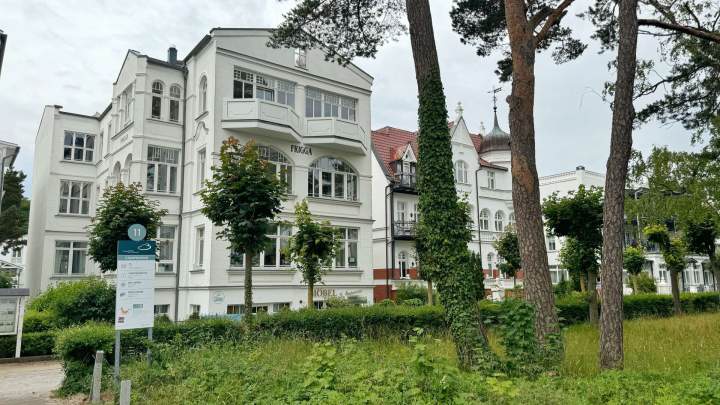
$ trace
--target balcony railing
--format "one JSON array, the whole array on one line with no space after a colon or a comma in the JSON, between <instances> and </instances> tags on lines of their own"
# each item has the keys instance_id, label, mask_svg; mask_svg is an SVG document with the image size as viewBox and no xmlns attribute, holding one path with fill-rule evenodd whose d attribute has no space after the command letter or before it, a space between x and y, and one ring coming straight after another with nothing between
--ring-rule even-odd
<instances>
[{"instance_id":1,"label":"balcony railing","mask_svg":"<svg viewBox=\"0 0 720 405\"><path fill-rule=\"evenodd\" d=\"M274 137L289 141L300 141L302 137L301 119L292 107L278 103L257 99L225 99L222 114L222 128L230 130L241 130L254 135Z\"/></svg>"},{"instance_id":2,"label":"balcony railing","mask_svg":"<svg viewBox=\"0 0 720 405\"><path fill-rule=\"evenodd\" d=\"M326 147L362 154L366 153L369 141L366 133L358 123L334 117L316 117L312 118L306 118L306 131L304 135L304 143L310 144L322 145Z\"/></svg>"},{"instance_id":3,"label":"balcony railing","mask_svg":"<svg viewBox=\"0 0 720 405\"><path fill-rule=\"evenodd\" d=\"M405 173L399 173L394 175L394 186L396 189L400 189L415 190L417 185L417 179L415 174Z\"/></svg>"},{"instance_id":4,"label":"balcony railing","mask_svg":"<svg viewBox=\"0 0 720 405\"><path fill-rule=\"evenodd\" d=\"M394 221L393 226L393 235L395 239L413 239L416 235L417 221Z\"/></svg>"}]
</instances>

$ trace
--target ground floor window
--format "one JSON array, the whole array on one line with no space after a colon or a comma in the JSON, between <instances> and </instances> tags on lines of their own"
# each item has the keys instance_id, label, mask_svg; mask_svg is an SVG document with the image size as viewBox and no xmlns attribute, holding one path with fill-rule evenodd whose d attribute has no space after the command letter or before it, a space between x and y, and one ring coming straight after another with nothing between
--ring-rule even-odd
<instances>
[{"instance_id":1,"label":"ground floor window","mask_svg":"<svg viewBox=\"0 0 720 405\"><path fill-rule=\"evenodd\" d=\"M158 305L154 305L154 312L155 316L160 316L164 315L167 316L169 312L169 304L160 304Z\"/></svg>"},{"instance_id":2,"label":"ground floor window","mask_svg":"<svg viewBox=\"0 0 720 405\"><path fill-rule=\"evenodd\" d=\"M190 316L194 318L199 317L201 309L201 306L196 304L190 304Z\"/></svg>"},{"instance_id":3,"label":"ground floor window","mask_svg":"<svg viewBox=\"0 0 720 405\"><path fill-rule=\"evenodd\" d=\"M284 302L286 303L274 303L273 306L273 312L275 312L275 313L287 310L290 310L290 305L292 305L288 302Z\"/></svg>"},{"instance_id":4,"label":"ground floor window","mask_svg":"<svg viewBox=\"0 0 720 405\"><path fill-rule=\"evenodd\" d=\"M568 275L567 270L563 269L561 269L556 265L552 265L548 267L550 268L551 280L553 284L557 284L563 281L569 280L568 279Z\"/></svg>"},{"instance_id":5,"label":"ground floor window","mask_svg":"<svg viewBox=\"0 0 720 405\"><path fill-rule=\"evenodd\" d=\"M54 273L60 275L80 275L85 274L86 270L87 254L87 242L75 241L56 241L55 244L56 248L55 257Z\"/></svg>"}]
</instances>

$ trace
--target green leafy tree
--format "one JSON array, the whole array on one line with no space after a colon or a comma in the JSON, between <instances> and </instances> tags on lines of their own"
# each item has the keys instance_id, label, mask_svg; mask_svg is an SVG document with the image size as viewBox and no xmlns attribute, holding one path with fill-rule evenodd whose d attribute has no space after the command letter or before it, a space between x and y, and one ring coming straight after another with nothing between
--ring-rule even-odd
<instances>
[{"instance_id":1,"label":"green leafy tree","mask_svg":"<svg viewBox=\"0 0 720 405\"><path fill-rule=\"evenodd\" d=\"M88 254L98 265L102 272L115 271L117 264L117 241L128 239L128 228L133 224L143 225L147 230L147 238L156 234L163 216L167 214L167 210L158 208L160 204L157 200L149 200L143 195L140 184L119 184L106 188L98 205L95 216L88 228L89 234Z\"/></svg>"},{"instance_id":2,"label":"green leafy tree","mask_svg":"<svg viewBox=\"0 0 720 405\"><path fill-rule=\"evenodd\" d=\"M570 192L567 196L561 197L555 192L543 202L543 213L546 219L546 226L556 236L573 238L578 245L574 250L574 254L583 254L587 257L579 258L580 265L587 266L585 270L588 282L587 286L589 302L589 321L594 324L598 321L599 308L596 285L598 267L597 262L603 239L602 229L603 225L603 194L602 189L594 187L588 189L581 185L577 191Z\"/></svg>"},{"instance_id":3,"label":"green leafy tree","mask_svg":"<svg viewBox=\"0 0 720 405\"><path fill-rule=\"evenodd\" d=\"M670 275L671 283L671 289L673 300L673 306L675 314L678 315L682 313L682 309L680 300L679 283L678 278L680 274L684 269L687 263L686 257L687 253L687 247L682 239L671 237L670 233L665 225L650 225L644 228L644 233L649 241L658 245Z\"/></svg>"},{"instance_id":4,"label":"green leafy tree","mask_svg":"<svg viewBox=\"0 0 720 405\"><path fill-rule=\"evenodd\" d=\"M517 272L521 267L521 259L517 234L513 227L509 226L500 238L494 242L494 246L499 256L503 258L503 262L498 264L499 270L513 278L513 283L516 287L516 278Z\"/></svg>"},{"instance_id":5,"label":"green leafy tree","mask_svg":"<svg viewBox=\"0 0 720 405\"><path fill-rule=\"evenodd\" d=\"M720 263L718 263L716 252L716 241L718 238L718 225L712 217L708 217L698 222L692 221L686 224L684 235L685 241L689 251L708 256L710 267L713 273L715 281L715 289L718 290L718 282L720 279Z\"/></svg>"},{"instance_id":6,"label":"green leafy tree","mask_svg":"<svg viewBox=\"0 0 720 405\"><path fill-rule=\"evenodd\" d=\"M588 249L582 244L572 237L567 237L564 242L559 254L559 258L560 266L568 271L571 278L577 282L573 284L579 285L581 292L587 292L589 274L597 274L599 267L598 249Z\"/></svg>"},{"instance_id":7,"label":"green leafy tree","mask_svg":"<svg viewBox=\"0 0 720 405\"><path fill-rule=\"evenodd\" d=\"M12 276L5 272L1 271L0 272L0 289L3 288L12 288L14 284L12 277Z\"/></svg>"},{"instance_id":8,"label":"green leafy tree","mask_svg":"<svg viewBox=\"0 0 720 405\"><path fill-rule=\"evenodd\" d=\"M295 225L297 229L290 240L289 249L292 260L297 266L303 277L303 281L308 284L307 305L309 309L314 308L313 300L315 284L321 281L323 275L332 265L339 243L337 232L328 222L317 222L313 220L305 200L295 206Z\"/></svg>"},{"instance_id":9,"label":"green leafy tree","mask_svg":"<svg viewBox=\"0 0 720 405\"><path fill-rule=\"evenodd\" d=\"M424 278L429 279L436 285L445 309L455 343L460 365L465 368L476 367L492 369L497 363L480 328L480 314L475 302L477 294L472 282L472 269L468 262L467 242L471 234L467 228L464 209L458 201L454 183L451 144L447 122L446 102L435 43L429 0L326 0L298 0L295 7L286 14L284 20L274 31L270 46L297 48L322 48L327 58L347 65L355 56L374 57L381 45L405 32L405 16L409 30L419 101L419 145L418 180L420 220L418 232L422 241L422 248L418 250ZM557 319L552 300L552 291L547 274L550 312L556 325Z\"/></svg>"},{"instance_id":10,"label":"green leafy tree","mask_svg":"<svg viewBox=\"0 0 720 405\"><path fill-rule=\"evenodd\" d=\"M624 267L631 276L630 278L632 282L634 293L639 293L638 281L637 278L642 271L646 261L644 249L640 246L628 246L625 250L623 259L624 261Z\"/></svg>"},{"instance_id":11,"label":"green leafy tree","mask_svg":"<svg viewBox=\"0 0 720 405\"><path fill-rule=\"evenodd\" d=\"M22 172L10 168L5 171L3 182L3 190L2 203L0 211L0 247L3 253L6 253L13 249L18 248L26 244L26 241L22 237L28 233L29 207L29 200L23 197L24 188L22 183L27 176Z\"/></svg>"},{"instance_id":12,"label":"green leafy tree","mask_svg":"<svg viewBox=\"0 0 720 405\"><path fill-rule=\"evenodd\" d=\"M508 98L511 141L512 177L512 193L520 251L523 259L524 285L528 301L535 307L536 323L536 332L541 342L545 340L545 335L559 333L559 324L554 305L553 290L546 253L535 151L534 103L535 87L535 62L537 53L551 48L555 61L559 63L575 59L585 50L586 45L572 37L572 29L560 24L575 0L552 1L544 0L456 0L451 15L453 29L460 34L462 42L475 46L479 56L490 56L495 50L502 49L504 58L499 61L497 73L503 81L512 80L512 90Z\"/></svg>"},{"instance_id":13,"label":"green leafy tree","mask_svg":"<svg viewBox=\"0 0 720 405\"><path fill-rule=\"evenodd\" d=\"M236 138L231 137L223 142L220 152L220 164L212 167L213 177L205 183L205 188L199 193L204 206L201 211L217 226L222 228L217 233L217 238L229 241L231 251L236 254L245 253L244 306L244 315L248 321L252 318L252 268L253 258L263 250L269 241L267 235L273 221L280 210L286 187L268 167L268 162L260 157L257 146L252 141L243 146Z\"/></svg>"}]
</instances>

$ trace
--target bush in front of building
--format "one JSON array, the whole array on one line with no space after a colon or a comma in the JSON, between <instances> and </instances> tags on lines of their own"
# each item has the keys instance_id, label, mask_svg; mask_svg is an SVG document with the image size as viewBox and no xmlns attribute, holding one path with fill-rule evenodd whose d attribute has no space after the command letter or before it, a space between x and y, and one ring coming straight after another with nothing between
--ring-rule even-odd
<instances>
[{"instance_id":1,"label":"bush in front of building","mask_svg":"<svg viewBox=\"0 0 720 405\"><path fill-rule=\"evenodd\" d=\"M42 313L52 319L45 319L46 323L52 323L57 327L65 327L82 324L91 321L110 322L114 320L115 304L115 288L103 280L95 278L87 278L79 281L61 283L50 288L32 300L29 306L30 310Z\"/></svg>"},{"instance_id":2,"label":"bush in front of building","mask_svg":"<svg viewBox=\"0 0 720 405\"><path fill-rule=\"evenodd\" d=\"M33 332L23 333L22 340L21 357L51 355L55 342L56 331L46 331L44 332ZM7 358L15 356L16 340L16 335L0 336L0 358Z\"/></svg>"},{"instance_id":3,"label":"bush in front of building","mask_svg":"<svg viewBox=\"0 0 720 405\"><path fill-rule=\"evenodd\" d=\"M428 296L426 287L416 284L412 284L408 283L397 288L396 293L396 300L398 304L402 304L405 300L418 299L422 301L422 303L427 303Z\"/></svg>"},{"instance_id":4,"label":"bush in front of building","mask_svg":"<svg viewBox=\"0 0 720 405\"><path fill-rule=\"evenodd\" d=\"M637 275L630 275L630 280L633 287L637 286L637 291L634 291L635 294L646 294L650 293L652 294L657 292L657 287L654 278L645 272L642 272Z\"/></svg>"},{"instance_id":5,"label":"bush in front of building","mask_svg":"<svg viewBox=\"0 0 720 405\"><path fill-rule=\"evenodd\" d=\"M33 310L27 310L24 315L23 322L23 333L42 332L50 331L57 328L57 318L53 312L45 311L44 312Z\"/></svg>"}]
</instances>

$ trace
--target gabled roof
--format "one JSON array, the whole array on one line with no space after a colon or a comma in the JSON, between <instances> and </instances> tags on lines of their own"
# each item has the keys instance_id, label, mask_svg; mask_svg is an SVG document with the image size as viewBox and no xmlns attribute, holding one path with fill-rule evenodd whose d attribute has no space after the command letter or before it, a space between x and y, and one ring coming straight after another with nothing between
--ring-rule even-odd
<instances>
[{"instance_id":1,"label":"gabled roof","mask_svg":"<svg viewBox=\"0 0 720 405\"><path fill-rule=\"evenodd\" d=\"M408 145L412 146L413 151L418 159L422 159L418 152L417 131L409 131L393 127L387 126L371 132L372 148L378 161L386 176L391 177L395 174L395 169L392 163L402 156ZM481 135L471 133L470 136L476 151L479 152L482 146L483 138ZM493 164L483 159L479 158L480 166L506 171L507 168ZM453 123L449 122L449 128L453 128Z\"/></svg>"}]
</instances>

